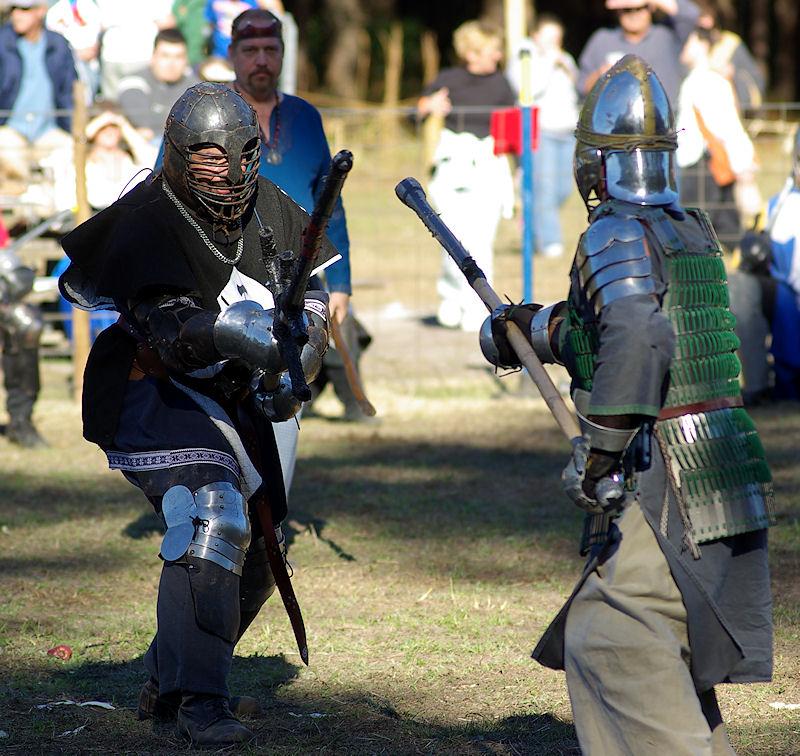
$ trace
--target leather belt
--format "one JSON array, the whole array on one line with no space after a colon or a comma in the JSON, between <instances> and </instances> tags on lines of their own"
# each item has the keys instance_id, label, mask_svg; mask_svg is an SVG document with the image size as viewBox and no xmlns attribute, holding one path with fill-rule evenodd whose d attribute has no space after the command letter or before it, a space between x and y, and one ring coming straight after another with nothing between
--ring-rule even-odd
<instances>
[{"instance_id":1,"label":"leather belt","mask_svg":"<svg viewBox=\"0 0 800 756\"><path fill-rule=\"evenodd\" d=\"M136 341L136 351L129 375L129 380L137 381L149 376L165 380L168 376L167 370L156 351L149 346L142 336L121 314L115 324Z\"/></svg>"},{"instance_id":2,"label":"leather belt","mask_svg":"<svg viewBox=\"0 0 800 756\"><path fill-rule=\"evenodd\" d=\"M734 397L722 397L718 398L681 406L664 408L658 414L658 420L665 420L674 418L689 414L694 414L727 408L743 407L743 403L741 395Z\"/></svg>"}]
</instances>

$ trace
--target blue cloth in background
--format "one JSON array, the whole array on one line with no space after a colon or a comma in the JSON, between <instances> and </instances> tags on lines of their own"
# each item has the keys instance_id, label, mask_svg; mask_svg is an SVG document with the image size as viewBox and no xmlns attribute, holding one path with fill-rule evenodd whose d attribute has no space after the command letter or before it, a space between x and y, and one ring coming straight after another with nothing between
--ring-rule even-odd
<instances>
[{"instance_id":1,"label":"blue cloth in background","mask_svg":"<svg viewBox=\"0 0 800 756\"><path fill-rule=\"evenodd\" d=\"M211 55L219 56L223 58L227 57L228 47L231 41L230 31L233 20L241 13L250 8L256 8L260 6L257 0L208 0L205 11L205 17L211 26Z\"/></svg>"}]
</instances>

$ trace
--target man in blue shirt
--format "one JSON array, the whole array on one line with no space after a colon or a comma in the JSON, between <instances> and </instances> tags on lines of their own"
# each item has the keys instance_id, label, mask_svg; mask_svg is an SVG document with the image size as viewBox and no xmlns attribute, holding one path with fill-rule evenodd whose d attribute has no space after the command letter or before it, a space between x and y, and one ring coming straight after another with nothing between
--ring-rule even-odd
<instances>
[{"instance_id":1,"label":"man in blue shirt","mask_svg":"<svg viewBox=\"0 0 800 756\"><path fill-rule=\"evenodd\" d=\"M43 0L15 0L10 15L9 22L0 29L0 111L10 111L10 115L0 117L0 170L9 177L20 180L24 187L28 182L31 167L46 153L58 149L71 150L70 122L69 115L55 111L71 111L73 106L72 87L76 74L71 48L65 38L44 28L48 3Z\"/></svg>"},{"instance_id":2,"label":"man in blue shirt","mask_svg":"<svg viewBox=\"0 0 800 756\"><path fill-rule=\"evenodd\" d=\"M310 213L323 186L323 179L330 166L330 151L318 110L304 99L277 90L283 62L282 24L276 15L262 8L245 10L233 20L228 55L236 76L233 86L256 112L260 126L262 143L259 173L279 186L296 202ZM330 298L330 317L342 323L348 314L351 290L349 256L349 240L343 206L339 198L329 223L326 234L343 258L325 269L325 276ZM283 470L286 492L290 489L296 456L297 424L293 421L274 425Z\"/></svg>"},{"instance_id":3,"label":"man in blue shirt","mask_svg":"<svg viewBox=\"0 0 800 756\"><path fill-rule=\"evenodd\" d=\"M233 22L231 43L228 52L236 77L233 86L257 112L262 134L262 155L260 173L283 189L291 198L309 212L313 209L315 199L322 188L322 180L330 165L330 150L323 129L320 115L316 108L301 98L279 92L277 88L283 61L282 25L277 16L264 9L251 9L240 14ZM343 207L339 199L329 224L328 236L343 258L326 270L331 312L341 322L347 311L350 293L349 241Z\"/></svg>"}]
</instances>

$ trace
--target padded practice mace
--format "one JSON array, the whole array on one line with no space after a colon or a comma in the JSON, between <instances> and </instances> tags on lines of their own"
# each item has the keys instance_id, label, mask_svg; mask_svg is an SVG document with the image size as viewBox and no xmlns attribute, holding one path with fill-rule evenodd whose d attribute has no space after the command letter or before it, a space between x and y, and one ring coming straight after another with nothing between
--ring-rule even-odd
<instances>
[{"instance_id":1,"label":"padded practice mace","mask_svg":"<svg viewBox=\"0 0 800 756\"><path fill-rule=\"evenodd\" d=\"M485 275L475 261L429 203L422 187L415 178L409 177L398 183L395 190L399 200L412 209L457 265L473 289L484 303L490 313L500 307L503 303L486 279ZM561 430L572 443L581 437L581 430L575 417L570 411L532 347L517 325L510 321L505 321L508 340L545 401Z\"/></svg>"}]
</instances>

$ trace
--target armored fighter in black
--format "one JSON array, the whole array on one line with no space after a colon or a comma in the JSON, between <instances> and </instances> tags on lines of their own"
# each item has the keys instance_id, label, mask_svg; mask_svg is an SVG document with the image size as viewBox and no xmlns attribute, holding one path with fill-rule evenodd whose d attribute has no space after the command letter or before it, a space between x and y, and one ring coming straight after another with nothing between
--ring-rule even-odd
<instances>
[{"instance_id":1,"label":"armored fighter in black","mask_svg":"<svg viewBox=\"0 0 800 756\"><path fill-rule=\"evenodd\" d=\"M579 119L574 165L577 184L589 210L589 226L580 240L571 271L568 300L542 309L537 306L507 307L496 313L481 335L485 354L496 363L513 364L499 321L509 317L524 330L542 361L566 364L572 379L572 393L583 434L562 477L567 496L591 514L585 540L593 555L571 598L540 641L533 656L546 666L565 670L578 736L584 754L732 754L716 702L714 686L723 682L769 681L772 667L772 627L766 529L771 521L771 476L757 432L742 405L738 381L739 363L721 248L705 213L679 206L674 171L675 132L668 98L651 68L636 56L626 56L608 71L590 92Z\"/></svg>"},{"instance_id":2,"label":"armored fighter in black","mask_svg":"<svg viewBox=\"0 0 800 756\"><path fill-rule=\"evenodd\" d=\"M99 335L90 355L84 382L84 435L105 450L109 463L143 491L168 526L160 548L163 565L157 608L158 629L144 660L150 676L140 695L139 716L177 717L178 729L198 746L222 746L250 739L253 733L236 719L226 682L235 645L275 587L266 552L281 536L264 532L264 518L253 514L254 501L266 496L272 523L279 526L287 511L272 424L292 417L300 406L284 373L287 367L273 332L277 268L267 252L299 251L308 216L271 182L257 176L260 144L256 114L238 94L223 85L203 83L189 89L175 104L166 123L163 173L153 176L64 238L63 245L72 262L60 281L63 294L83 308L113 307L122 314L119 322ZM306 292L304 309L308 339L299 356L307 381L314 378L327 345L327 299L323 292ZM319 260L334 258L335 249L324 239Z\"/></svg>"}]
</instances>

